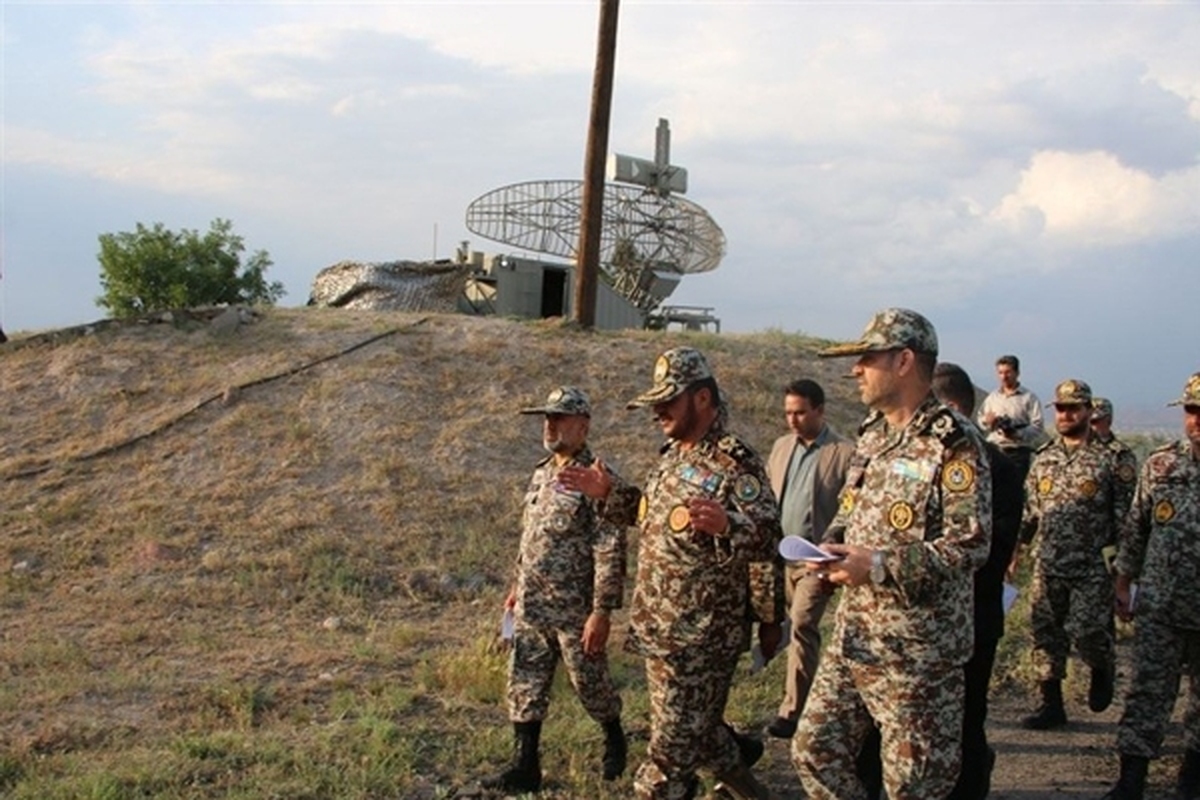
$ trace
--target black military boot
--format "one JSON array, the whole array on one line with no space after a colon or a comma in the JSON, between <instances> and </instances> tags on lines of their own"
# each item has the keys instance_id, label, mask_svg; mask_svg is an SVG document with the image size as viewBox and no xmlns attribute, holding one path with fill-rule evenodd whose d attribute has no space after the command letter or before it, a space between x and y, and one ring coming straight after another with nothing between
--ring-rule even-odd
<instances>
[{"instance_id":1,"label":"black military boot","mask_svg":"<svg viewBox=\"0 0 1200 800\"><path fill-rule=\"evenodd\" d=\"M1120 758L1120 770L1118 781L1108 793L1103 796L1102 800L1142 800L1149 762L1148 758L1121 753Z\"/></svg>"},{"instance_id":2,"label":"black military boot","mask_svg":"<svg viewBox=\"0 0 1200 800\"><path fill-rule=\"evenodd\" d=\"M1060 680L1048 680L1040 683L1042 698L1041 704L1033 713L1022 720L1022 726L1027 729L1034 730L1048 730L1060 727L1066 724L1067 720L1063 703Z\"/></svg>"},{"instance_id":3,"label":"black military boot","mask_svg":"<svg viewBox=\"0 0 1200 800\"><path fill-rule=\"evenodd\" d=\"M721 722L733 739L739 753L739 758L745 766L752 767L760 760L764 752L765 746L761 740L739 732L726 722Z\"/></svg>"},{"instance_id":4,"label":"black military boot","mask_svg":"<svg viewBox=\"0 0 1200 800\"><path fill-rule=\"evenodd\" d=\"M1098 713L1108 708L1112 701L1114 692L1114 683L1115 677L1112 665L1105 665L1100 667L1092 667L1091 672L1088 695L1088 704L1091 711Z\"/></svg>"},{"instance_id":5,"label":"black military boot","mask_svg":"<svg viewBox=\"0 0 1200 800\"><path fill-rule=\"evenodd\" d=\"M622 727L620 719L616 718L603 724L605 735L605 748L603 758L603 771L602 776L605 781L613 781L619 778L624 773L627 763L627 739Z\"/></svg>"},{"instance_id":6,"label":"black military boot","mask_svg":"<svg viewBox=\"0 0 1200 800\"><path fill-rule=\"evenodd\" d=\"M1200 750L1190 750L1186 751L1178 773L1176 795L1176 800L1200 800Z\"/></svg>"},{"instance_id":7,"label":"black military boot","mask_svg":"<svg viewBox=\"0 0 1200 800\"><path fill-rule=\"evenodd\" d=\"M516 751L512 762L507 769L495 776L484 779L480 784L485 788L511 793L535 792L540 791L542 778L538 751L540 734L542 725L541 721L513 723L516 740Z\"/></svg>"}]
</instances>

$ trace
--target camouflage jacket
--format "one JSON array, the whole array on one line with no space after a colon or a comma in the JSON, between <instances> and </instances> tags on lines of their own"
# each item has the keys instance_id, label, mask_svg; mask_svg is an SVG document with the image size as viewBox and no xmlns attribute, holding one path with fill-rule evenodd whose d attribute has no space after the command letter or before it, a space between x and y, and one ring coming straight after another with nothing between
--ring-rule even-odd
<instances>
[{"instance_id":1,"label":"camouflage jacket","mask_svg":"<svg viewBox=\"0 0 1200 800\"><path fill-rule=\"evenodd\" d=\"M781 537L778 510L759 455L738 437L726 433L719 419L694 447L686 449L673 439L662 446L660 462L649 474L644 491L628 485L610 494L606 514L613 520L640 525L637 573L630 613L631 627L630 648L644 655L665 656L687 646L740 647L744 640L748 606L759 621L780 622L783 618L780 567L775 555ZM723 501L731 525L726 536L711 536L690 530L686 501L702 495ZM749 571L750 562L768 562L771 568Z\"/></svg>"},{"instance_id":2,"label":"camouflage jacket","mask_svg":"<svg viewBox=\"0 0 1200 800\"><path fill-rule=\"evenodd\" d=\"M1200 533L1200 461L1192 454L1189 442L1185 439L1157 449L1146 459L1141 471L1131 508L1122 527L1116 570L1140 583L1134 610L1139 616L1153 615L1169 624L1190 629L1200 629Z\"/></svg>"},{"instance_id":3,"label":"camouflage jacket","mask_svg":"<svg viewBox=\"0 0 1200 800\"><path fill-rule=\"evenodd\" d=\"M556 476L560 469L551 456L540 462L534 472L524 498L523 526L517 563L516 615L528 624L581 629L591 611L608 611L621 607L626 573L626 528L603 519L598 510L599 503L578 493L566 492L557 485ZM595 459L586 446L569 464L589 467Z\"/></svg>"},{"instance_id":4,"label":"camouflage jacket","mask_svg":"<svg viewBox=\"0 0 1200 800\"><path fill-rule=\"evenodd\" d=\"M892 429L877 412L865 420L829 535L840 529L846 543L883 551L887 578L880 584L869 582L846 590L839 605L831 647L844 658L864 664L903 665L906 672L927 666L966 663L973 649L973 575L989 555L992 520L991 472L982 435L973 424L929 396L903 429Z\"/></svg>"},{"instance_id":5,"label":"camouflage jacket","mask_svg":"<svg viewBox=\"0 0 1200 800\"><path fill-rule=\"evenodd\" d=\"M1092 441L1074 448L1067 448L1059 436L1036 452L1026 480L1021 539L1024 543L1034 542L1035 569L1046 575L1073 578L1104 576L1106 570L1101 550L1116 542L1116 526L1121 513L1117 508L1122 494L1116 475L1116 466L1108 447Z\"/></svg>"},{"instance_id":6,"label":"camouflage jacket","mask_svg":"<svg viewBox=\"0 0 1200 800\"><path fill-rule=\"evenodd\" d=\"M1117 511L1118 524L1127 512L1132 501L1138 474L1138 466L1136 456L1130 447L1114 435L1110 435L1108 439L1096 439L1101 444L1107 448L1114 462L1116 480L1115 487L1115 507Z\"/></svg>"}]
</instances>

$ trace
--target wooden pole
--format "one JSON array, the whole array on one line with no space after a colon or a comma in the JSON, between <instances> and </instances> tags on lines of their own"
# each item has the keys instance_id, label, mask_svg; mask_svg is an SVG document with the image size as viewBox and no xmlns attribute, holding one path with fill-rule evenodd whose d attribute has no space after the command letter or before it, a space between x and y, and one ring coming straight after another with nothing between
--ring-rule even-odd
<instances>
[{"instance_id":1,"label":"wooden pole","mask_svg":"<svg viewBox=\"0 0 1200 800\"><path fill-rule=\"evenodd\" d=\"M575 321L585 329L594 328L603 214L605 168L610 122L619 4L619 0L600 0L601 8L590 120L588 133L579 243L577 249L576 282L574 303Z\"/></svg>"}]
</instances>

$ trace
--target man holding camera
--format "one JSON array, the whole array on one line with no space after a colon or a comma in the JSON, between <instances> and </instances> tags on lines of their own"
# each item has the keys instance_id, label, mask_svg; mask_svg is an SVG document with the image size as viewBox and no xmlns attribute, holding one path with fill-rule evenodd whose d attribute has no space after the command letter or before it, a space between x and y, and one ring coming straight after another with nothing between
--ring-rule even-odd
<instances>
[{"instance_id":1,"label":"man holding camera","mask_svg":"<svg viewBox=\"0 0 1200 800\"><path fill-rule=\"evenodd\" d=\"M977 422L987 434L987 440L997 445L1018 465L1023 480L1029 469L1032 453L1043 430L1043 416L1040 402L1037 396L1019 383L1020 363L1016 355L1003 355L996 360L996 369L999 382L999 388L987 396L978 411Z\"/></svg>"}]
</instances>

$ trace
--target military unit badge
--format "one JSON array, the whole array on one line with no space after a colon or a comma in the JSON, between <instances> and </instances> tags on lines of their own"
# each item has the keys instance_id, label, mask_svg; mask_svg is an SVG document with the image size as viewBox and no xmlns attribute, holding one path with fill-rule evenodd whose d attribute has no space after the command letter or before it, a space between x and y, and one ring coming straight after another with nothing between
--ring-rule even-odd
<instances>
[{"instance_id":1,"label":"military unit badge","mask_svg":"<svg viewBox=\"0 0 1200 800\"><path fill-rule=\"evenodd\" d=\"M904 501L898 501L893 503L889 510L888 517L889 524L898 531L906 531L911 527L914 521L915 515L913 506Z\"/></svg>"},{"instance_id":2,"label":"military unit badge","mask_svg":"<svg viewBox=\"0 0 1200 800\"><path fill-rule=\"evenodd\" d=\"M969 490L975 485L975 470L973 465L965 461L955 460L946 465L943 474L943 485L952 492L964 492Z\"/></svg>"},{"instance_id":3,"label":"military unit badge","mask_svg":"<svg viewBox=\"0 0 1200 800\"><path fill-rule=\"evenodd\" d=\"M855 491L852 489L845 489L841 494L839 501L839 512L842 514L849 514L853 509L855 505Z\"/></svg>"},{"instance_id":4,"label":"military unit badge","mask_svg":"<svg viewBox=\"0 0 1200 800\"><path fill-rule=\"evenodd\" d=\"M679 505L672 508L668 516L668 526L672 532L678 533L684 531L690 523L690 514L686 505Z\"/></svg>"},{"instance_id":5,"label":"military unit badge","mask_svg":"<svg viewBox=\"0 0 1200 800\"><path fill-rule=\"evenodd\" d=\"M743 503L747 503L752 502L760 496L762 488L761 482L755 476L747 474L743 474L735 480L733 488L736 498Z\"/></svg>"},{"instance_id":6,"label":"military unit badge","mask_svg":"<svg viewBox=\"0 0 1200 800\"><path fill-rule=\"evenodd\" d=\"M1080 486L1080 493L1086 498L1092 498L1098 493L1099 488L1096 482L1090 479L1085 479Z\"/></svg>"},{"instance_id":7,"label":"military unit badge","mask_svg":"<svg viewBox=\"0 0 1200 800\"><path fill-rule=\"evenodd\" d=\"M1157 502L1154 507L1153 512L1154 520L1159 524L1165 524L1175 517L1175 509L1169 500L1164 499Z\"/></svg>"},{"instance_id":8,"label":"military unit badge","mask_svg":"<svg viewBox=\"0 0 1200 800\"><path fill-rule=\"evenodd\" d=\"M1136 478L1136 472L1132 465L1124 463L1117 468L1117 477L1124 483L1132 483Z\"/></svg>"},{"instance_id":9,"label":"military unit badge","mask_svg":"<svg viewBox=\"0 0 1200 800\"><path fill-rule=\"evenodd\" d=\"M637 514L637 521L639 524L643 521L647 514L648 504L646 496L643 494L639 502Z\"/></svg>"},{"instance_id":10,"label":"military unit badge","mask_svg":"<svg viewBox=\"0 0 1200 800\"><path fill-rule=\"evenodd\" d=\"M1047 495L1053 490L1053 480L1048 476L1044 476L1038 481L1037 488L1040 495Z\"/></svg>"}]
</instances>

